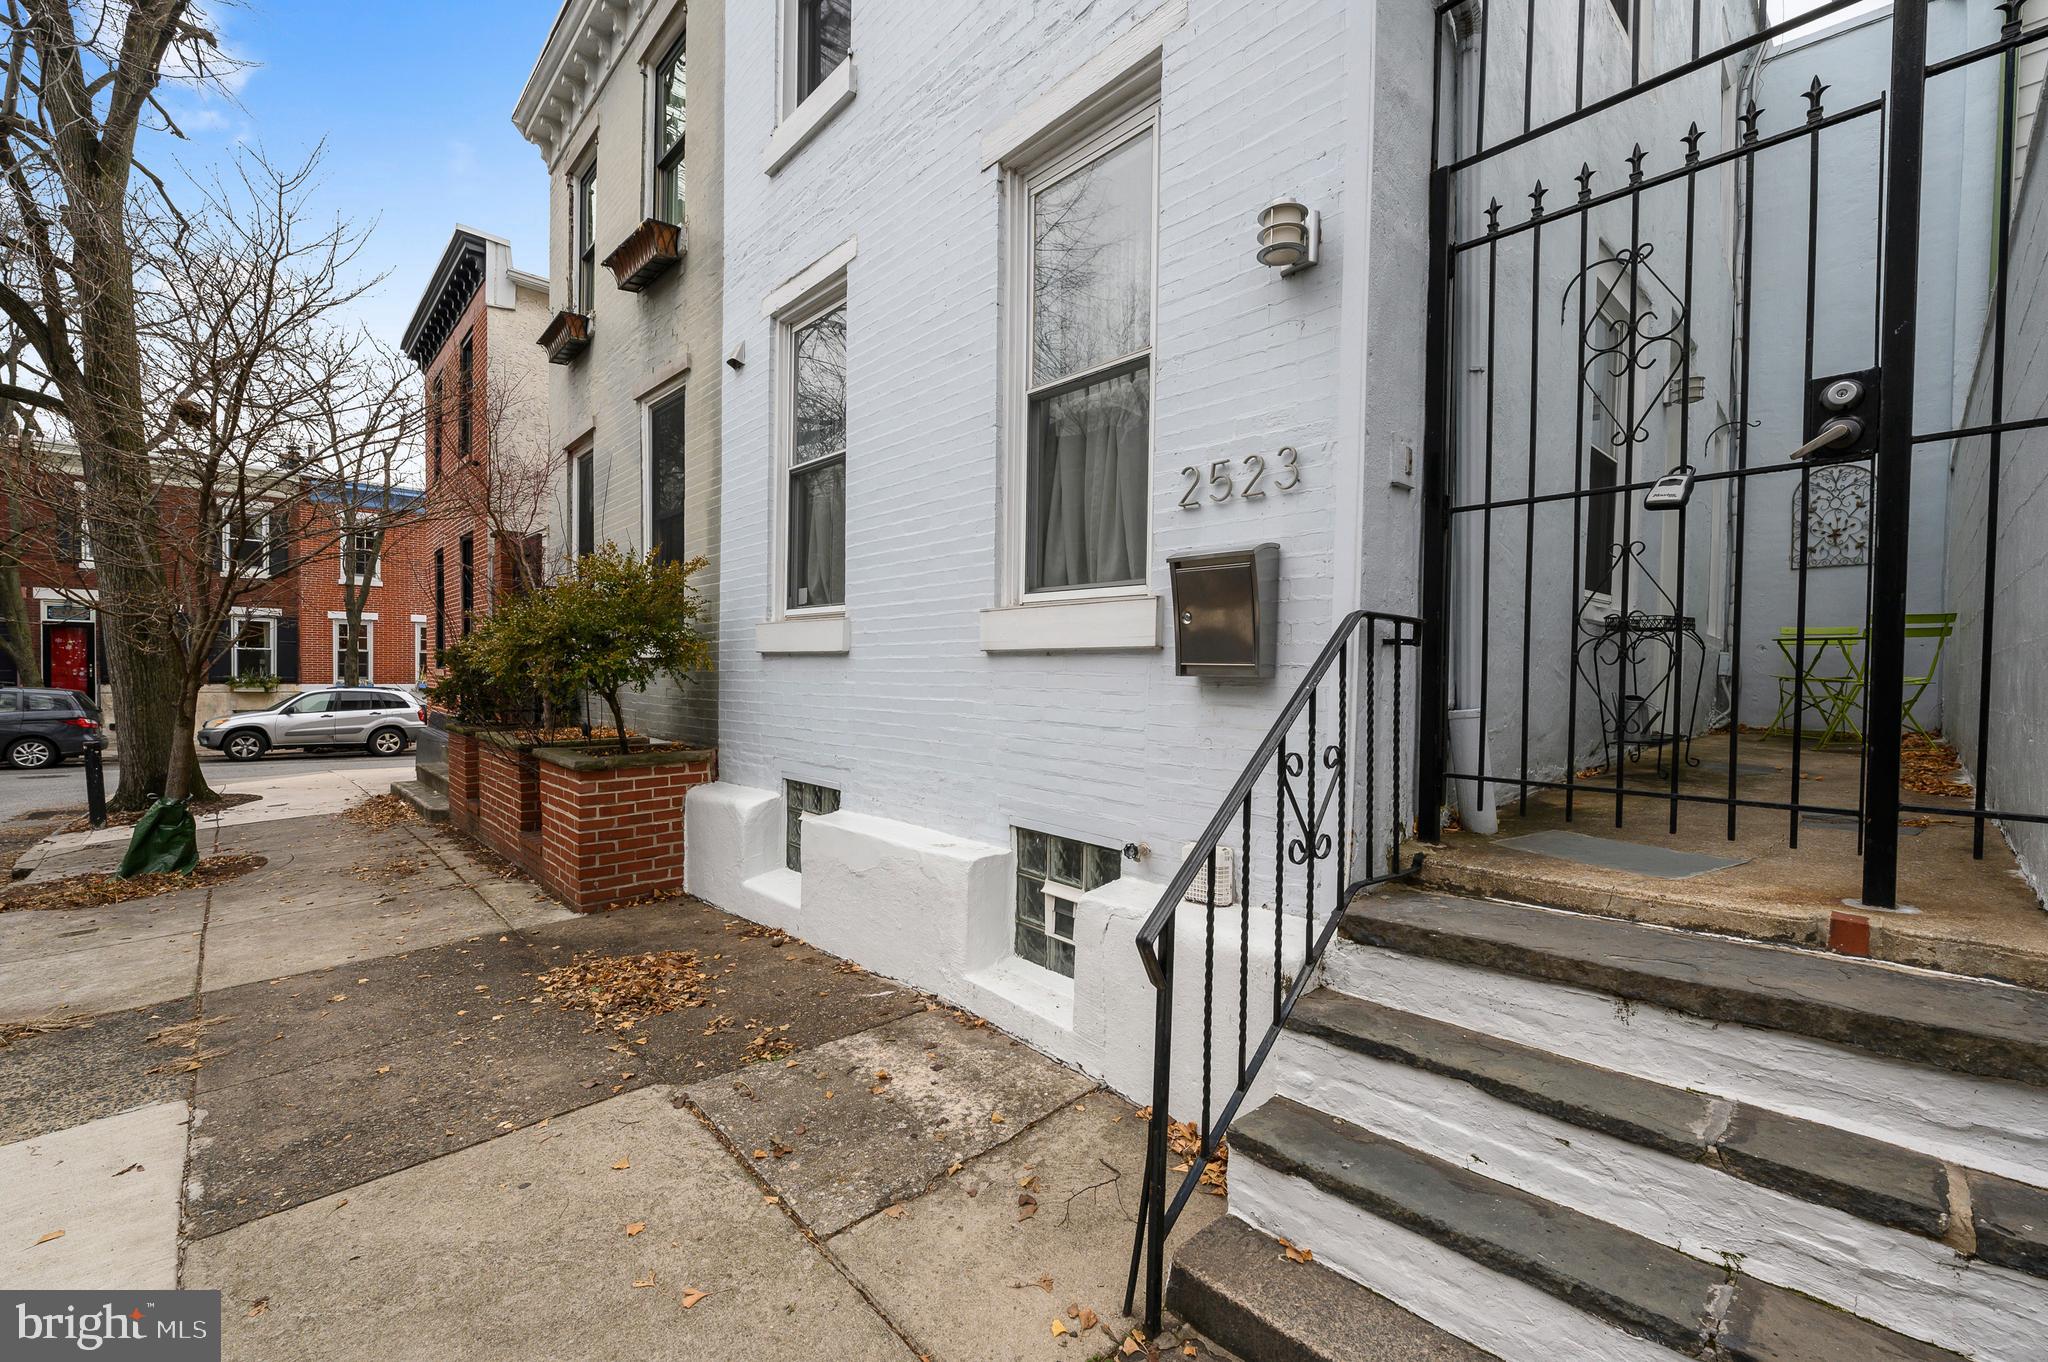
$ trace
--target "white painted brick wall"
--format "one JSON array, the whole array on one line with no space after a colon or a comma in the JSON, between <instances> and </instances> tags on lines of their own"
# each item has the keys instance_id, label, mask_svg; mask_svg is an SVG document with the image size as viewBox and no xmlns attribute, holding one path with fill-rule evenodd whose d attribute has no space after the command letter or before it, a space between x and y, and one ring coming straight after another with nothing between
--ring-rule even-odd
<instances>
[{"instance_id":1,"label":"white painted brick wall","mask_svg":"<svg viewBox=\"0 0 2048 1362\"><path fill-rule=\"evenodd\" d=\"M997 604L1001 477L1000 174L982 168L983 140L1158 6L1159 0L1049 0L1031 5L948 6L945 25L914 0L858 0L853 21L857 96L773 177L759 169L776 118L777 6L763 0L728 13L725 348L744 341L752 363L724 383L721 778L773 789L790 773L838 784L846 807L1004 844L1015 823L1068 831L1102 843L1149 842L1157 858L1135 873L1165 877L1181 842L1197 832L1365 575L1376 605L1412 602L1412 539L1371 543L1366 564L1335 563L1341 519L1358 514L1357 467L1385 468L1384 452L1360 449L1365 289L1345 289L1346 254L1362 236L1361 194L1345 180L1371 56L1367 7L1328 0L1245 6L1196 2L1163 48L1151 587L1165 595L1168 555L1273 541L1283 546L1281 678L1263 686L1223 686L1174 677L1172 653L989 655L980 649L978 612ZM753 627L769 616L772 575L774 335L762 298L809 263L856 236L860 247L849 272L847 596L853 647L847 656L763 657ZM1302 451L1302 490L1183 512L1178 469L1291 445ZM1256 211L1281 193L1298 193L1323 213L1324 264L1289 280L1255 263ZM1366 486L1406 515L1408 493L1387 493L1383 473Z\"/></svg>"},{"instance_id":2,"label":"white painted brick wall","mask_svg":"<svg viewBox=\"0 0 2048 1362\"><path fill-rule=\"evenodd\" d=\"M593 432L595 537L645 549L640 395L687 357L692 365L686 388L685 544L713 561L694 581L707 604L706 627L717 626L721 351L723 4L701 0L688 7L688 137L685 182L688 247L684 261L638 294L620 290L600 263L593 305L593 343L579 360L549 367L550 444L557 450L586 432ZM600 261L646 217L648 79L640 58L656 60L666 47L680 3L649 5L617 43L620 54L589 110L561 144L549 173L551 305L568 306L574 270L568 177L595 138L599 150L594 214L596 253ZM717 677L706 674L680 688L664 681L625 701L629 725L663 736L710 743L717 733ZM550 554L560 559L570 546L565 469L550 542ZM532 347L539 327L520 341Z\"/></svg>"}]
</instances>

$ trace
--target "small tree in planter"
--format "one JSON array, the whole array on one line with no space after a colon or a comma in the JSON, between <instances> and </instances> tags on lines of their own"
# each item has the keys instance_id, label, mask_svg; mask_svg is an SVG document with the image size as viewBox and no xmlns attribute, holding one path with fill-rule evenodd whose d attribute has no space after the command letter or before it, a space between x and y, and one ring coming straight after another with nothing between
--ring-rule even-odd
<instances>
[{"instance_id":1,"label":"small tree in planter","mask_svg":"<svg viewBox=\"0 0 2048 1362\"><path fill-rule=\"evenodd\" d=\"M619 698L624 690L642 688L664 674L679 679L712 666L712 650L701 629L702 605L689 579L706 564L702 557L681 563L626 551L609 542L577 561L571 571L527 598L546 617L541 646L529 674L544 691L554 694L593 694L604 701L611 714L620 752L631 750Z\"/></svg>"}]
</instances>

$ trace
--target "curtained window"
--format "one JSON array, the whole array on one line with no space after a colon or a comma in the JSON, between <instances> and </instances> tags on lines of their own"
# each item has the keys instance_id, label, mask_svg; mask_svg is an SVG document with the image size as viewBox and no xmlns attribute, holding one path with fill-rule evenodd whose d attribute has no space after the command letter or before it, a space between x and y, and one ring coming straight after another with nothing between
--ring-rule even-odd
<instances>
[{"instance_id":1,"label":"curtained window","mask_svg":"<svg viewBox=\"0 0 2048 1362\"><path fill-rule=\"evenodd\" d=\"M1024 581L1027 592L1136 585L1146 579L1154 216L1154 133L1150 124L1122 132L1078 164L1069 163L1030 187L1031 229L1029 379L1025 478Z\"/></svg>"},{"instance_id":2,"label":"curtained window","mask_svg":"<svg viewBox=\"0 0 2048 1362\"><path fill-rule=\"evenodd\" d=\"M657 67L655 85L655 193L654 216L671 224L682 225L684 218L686 103L686 58L684 40L679 39Z\"/></svg>"},{"instance_id":3,"label":"curtained window","mask_svg":"<svg viewBox=\"0 0 2048 1362\"><path fill-rule=\"evenodd\" d=\"M794 610L844 605L846 417L846 306L842 301L816 317L792 328L790 448L788 462L788 551L787 608Z\"/></svg>"},{"instance_id":4,"label":"curtained window","mask_svg":"<svg viewBox=\"0 0 2048 1362\"><path fill-rule=\"evenodd\" d=\"M648 410L649 475L652 511L650 528L651 544L658 555L666 561L686 561L684 526L685 488L685 393L678 391L653 403Z\"/></svg>"}]
</instances>

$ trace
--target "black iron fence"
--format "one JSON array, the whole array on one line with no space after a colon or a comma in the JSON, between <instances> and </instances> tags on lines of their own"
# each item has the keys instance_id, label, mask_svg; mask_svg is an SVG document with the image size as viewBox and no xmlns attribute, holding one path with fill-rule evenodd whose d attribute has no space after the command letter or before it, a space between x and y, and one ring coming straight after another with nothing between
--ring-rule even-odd
<instances>
[{"instance_id":1,"label":"black iron fence","mask_svg":"<svg viewBox=\"0 0 2048 1362\"><path fill-rule=\"evenodd\" d=\"M1143 1190L1125 1309L1131 1311L1142 1272L1147 1331L1159 1326L1166 1266L1165 1240L1228 1131L1285 1022L1310 982L1353 894L1415 873L1421 858L1403 860L1402 843L1415 811L1403 804L1416 710L1411 653L1422 643L1421 619L1361 610L1346 617L1303 677L1164 892L1136 938L1155 995L1154 1076ZM1194 1127L1196 1146L1175 1179L1168 1145L1176 1102ZM1199 933L1199 976L1179 967L1178 938L1183 927ZM1199 1034L1191 1046L1175 1027L1199 1017Z\"/></svg>"}]
</instances>

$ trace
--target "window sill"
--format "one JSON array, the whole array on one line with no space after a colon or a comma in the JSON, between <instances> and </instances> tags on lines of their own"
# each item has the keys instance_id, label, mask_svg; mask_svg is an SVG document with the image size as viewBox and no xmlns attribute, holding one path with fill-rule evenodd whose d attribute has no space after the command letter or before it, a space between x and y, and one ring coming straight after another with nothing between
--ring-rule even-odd
<instances>
[{"instance_id":1,"label":"window sill","mask_svg":"<svg viewBox=\"0 0 2048 1362\"><path fill-rule=\"evenodd\" d=\"M1159 597L1152 594L1032 603L980 611L981 645L985 652L1063 652L1149 650L1161 647Z\"/></svg>"},{"instance_id":2,"label":"window sill","mask_svg":"<svg viewBox=\"0 0 2048 1362\"><path fill-rule=\"evenodd\" d=\"M856 89L853 58L849 55L799 106L783 118L771 135L763 155L763 173L774 174L828 123L853 97Z\"/></svg>"},{"instance_id":3,"label":"window sill","mask_svg":"<svg viewBox=\"0 0 2048 1362\"><path fill-rule=\"evenodd\" d=\"M850 621L845 614L793 617L757 624L756 643L758 651L767 655L798 654L845 654L850 651Z\"/></svg>"}]
</instances>

